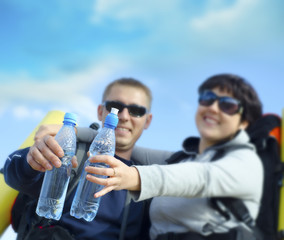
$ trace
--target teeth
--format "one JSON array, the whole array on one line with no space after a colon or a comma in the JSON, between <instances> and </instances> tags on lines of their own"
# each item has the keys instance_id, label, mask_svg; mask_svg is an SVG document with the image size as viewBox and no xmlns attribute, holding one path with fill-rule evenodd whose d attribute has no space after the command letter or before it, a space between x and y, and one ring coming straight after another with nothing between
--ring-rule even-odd
<instances>
[{"instance_id":1,"label":"teeth","mask_svg":"<svg viewBox=\"0 0 284 240\"><path fill-rule=\"evenodd\" d=\"M205 118L205 121L209 123L214 124L216 123L216 121L210 118Z\"/></svg>"},{"instance_id":2,"label":"teeth","mask_svg":"<svg viewBox=\"0 0 284 240\"><path fill-rule=\"evenodd\" d=\"M117 127L119 128L116 129L123 131L130 131L128 129L124 128Z\"/></svg>"}]
</instances>

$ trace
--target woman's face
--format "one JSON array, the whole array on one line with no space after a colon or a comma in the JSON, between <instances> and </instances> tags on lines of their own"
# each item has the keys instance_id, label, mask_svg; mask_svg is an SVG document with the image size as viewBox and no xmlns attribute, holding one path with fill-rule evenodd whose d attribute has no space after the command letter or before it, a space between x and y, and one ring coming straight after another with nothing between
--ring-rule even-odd
<instances>
[{"instance_id":1,"label":"woman's face","mask_svg":"<svg viewBox=\"0 0 284 240\"><path fill-rule=\"evenodd\" d=\"M241 113L237 113L230 115L224 112L219 108L218 103L219 100L215 100L210 106L203 106L199 104L196 114L196 119L195 117L197 127L200 134L201 141L200 142L200 151L202 152L204 149L227 139L231 139L239 129L245 129L249 123L245 122L241 122ZM225 96L234 98L231 94L226 91L222 91L218 88L211 89L211 91L220 97Z\"/></svg>"}]
</instances>

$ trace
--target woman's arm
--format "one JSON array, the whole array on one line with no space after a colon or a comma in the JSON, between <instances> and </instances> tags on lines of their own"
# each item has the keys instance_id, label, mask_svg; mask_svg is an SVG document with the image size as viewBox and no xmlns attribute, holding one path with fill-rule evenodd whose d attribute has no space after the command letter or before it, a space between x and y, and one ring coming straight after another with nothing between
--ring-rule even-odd
<instances>
[{"instance_id":1,"label":"woman's arm","mask_svg":"<svg viewBox=\"0 0 284 240\"><path fill-rule=\"evenodd\" d=\"M102 162L108 164L111 168L100 168L90 167L86 168L87 172L96 174L110 176L106 179L97 178L91 175L86 176L88 180L105 186L106 187L94 196L97 197L101 196L112 190L127 189L133 191L138 191L135 197L137 201L159 196L192 197L218 197L222 196L226 197L230 196L235 197L256 199L260 198L263 178L263 170L260 160L252 150L248 149L235 151L225 156L220 160L212 162L192 162L190 161L177 164L167 165L137 166L133 167L129 167L113 157L107 156L95 156L90 159L91 162Z\"/></svg>"}]
</instances>

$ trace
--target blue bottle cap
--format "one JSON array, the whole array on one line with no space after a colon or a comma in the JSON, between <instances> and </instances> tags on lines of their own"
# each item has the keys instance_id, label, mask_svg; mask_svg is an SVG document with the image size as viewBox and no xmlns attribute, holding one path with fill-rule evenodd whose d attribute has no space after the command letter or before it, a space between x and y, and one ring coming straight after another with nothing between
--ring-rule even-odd
<instances>
[{"instance_id":1,"label":"blue bottle cap","mask_svg":"<svg viewBox=\"0 0 284 240\"><path fill-rule=\"evenodd\" d=\"M118 109L114 108L112 108L110 113L106 116L104 124L106 127L113 128L113 129L116 128L116 127L118 123L118 119L117 112L118 114Z\"/></svg>"},{"instance_id":2,"label":"blue bottle cap","mask_svg":"<svg viewBox=\"0 0 284 240\"><path fill-rule=\"evenodd\" d=\"M65 122L70 122L74 124L78 123L77 122L77 115L73 113L65 113L64 117L64 121L63 122L64 122L67 121Z\"/></svg>"}]
</instances>

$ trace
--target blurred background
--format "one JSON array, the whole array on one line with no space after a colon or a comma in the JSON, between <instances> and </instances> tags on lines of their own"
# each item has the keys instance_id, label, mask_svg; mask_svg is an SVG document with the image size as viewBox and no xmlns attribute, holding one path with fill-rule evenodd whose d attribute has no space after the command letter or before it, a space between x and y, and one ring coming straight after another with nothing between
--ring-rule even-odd
<instances>
[{"instance_id":1,"label":"blurred background","mask_svg":"<svg viewBox=\"0 0 284 240\"><path fill-rule=\"evenodd\" d=\"M78 1L60 0L38 1L0 0L0 115L0 166L2 167L9 153L17 149L47 113L51 110L75 112L79 115L79 126L88 126L97 119L96 110L101 101L102 92L107 84L112 80L123 77L132 77L142 81L151 88L154 96L152 111L154 115L152 124L137 143L141 146L178 151L185 136L198 134L195 126L194 117L197 106L197 88L206 78L219 73L235 73L247 79L256 89L263 103L265 113L272 112L281 115L284 107L284 41L283 14L284 4L283 0L200 0L196 1L180 0L90 0ZM0 239L16 239L10 227Z\"/></svg>"}]
</instances>

